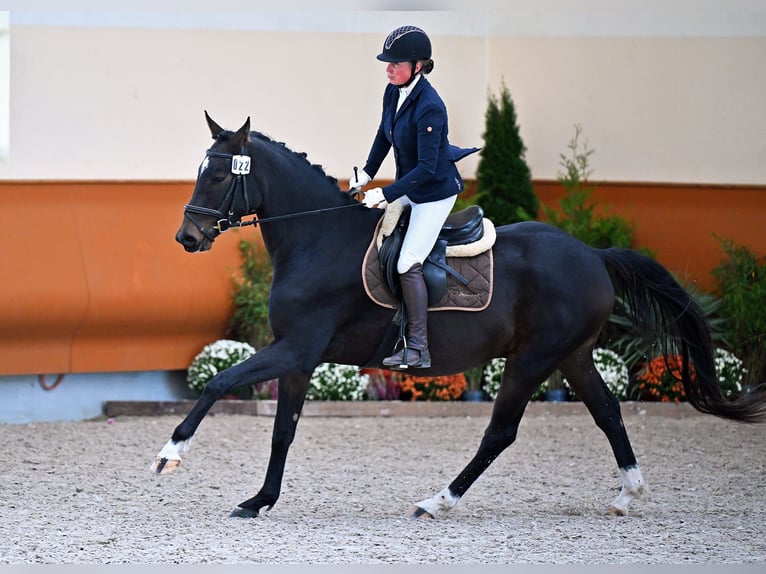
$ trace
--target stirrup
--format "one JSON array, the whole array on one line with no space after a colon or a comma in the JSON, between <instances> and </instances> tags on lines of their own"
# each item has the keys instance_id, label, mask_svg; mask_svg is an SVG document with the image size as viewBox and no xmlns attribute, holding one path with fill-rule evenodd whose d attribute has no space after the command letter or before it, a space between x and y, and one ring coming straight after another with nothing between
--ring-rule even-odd
<instances>
[{"instance_id":1,"label":"stirrup","mask_svg":"<svg viewBox=\"0 0 766 574\"><path fill-rule=\"evenodd\" d=\"M406 370L409 368L431 368L431 360L429 351L427 349L422 351L405 347L391 356L383 359L382 364L392 370ZM410 351L418 352L418 360L410 363L408 355Z\"/></svg>"}]
</instances>

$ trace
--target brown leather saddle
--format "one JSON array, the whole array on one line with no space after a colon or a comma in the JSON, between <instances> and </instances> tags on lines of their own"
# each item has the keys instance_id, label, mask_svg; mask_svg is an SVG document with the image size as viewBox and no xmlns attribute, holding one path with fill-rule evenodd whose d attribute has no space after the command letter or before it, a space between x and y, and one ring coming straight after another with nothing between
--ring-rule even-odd
<instances>
[{"instance_id":1,"label":"brown leather saddle","mask_svg":"<svg viewBox=\"0 0 766 574\"><path fill-rule=\"evenodd\" d=\"M423 264L423 272L427 287L429 306L436 304L446 292L448 274L465 286L470 282L447 263L446 251L448 246L465 245L480 240L484 232L482 208L476 204L463 210L450 214L442 228L433 249ZM378 254L382 274L389 289L396 299L401 299L401 289L396 266L409 222L411 208L406 205L391 234L384 238Z\"/></svg>"}]
</instances>

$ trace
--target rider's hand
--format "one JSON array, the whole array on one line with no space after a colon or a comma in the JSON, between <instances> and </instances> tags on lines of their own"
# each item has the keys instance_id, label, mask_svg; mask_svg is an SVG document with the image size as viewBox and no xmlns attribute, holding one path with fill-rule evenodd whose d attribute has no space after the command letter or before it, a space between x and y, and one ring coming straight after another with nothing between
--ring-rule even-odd
<instances>
[{"instance_id":1,"label":"rider's hand","mask_svg":"<svg viewBox=\"0 0 766 574\"><path fill-rule=\"evenodd\" d=\"M360 188L366 185L370 182L372 178L363 170L355 170L355 174L349 179L349 190L355 188Z\"/></svg>"},{"instance_id":2,"label":"rider's hand","mask_svg":"<svg viewBox=\"0 0 766 574\"><path fill-rule=\"evenodd\" d=\"M366 191L364 198L362 202L367 208L372 208L377 206L383 208L386 204L386 200L383 194L382 188L376 187L378 188L373 188Z\"/></svg>"}]
</instances>

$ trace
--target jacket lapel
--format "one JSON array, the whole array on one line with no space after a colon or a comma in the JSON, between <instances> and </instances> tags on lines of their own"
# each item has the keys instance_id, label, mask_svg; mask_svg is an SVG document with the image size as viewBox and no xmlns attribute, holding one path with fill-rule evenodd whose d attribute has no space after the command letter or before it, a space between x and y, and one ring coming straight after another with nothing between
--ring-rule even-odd
<instances>
[{"instance_id":1,"label":"jacket lapel","mask_svg":"<svg viewBox=\"0 0 766 574\"><path fill-rule=\"evenodd\" d=\"M394 116L394 123L399 116L419 95L425 88L427 81L425 77L421 76L417 83L410 94L407 97L399 109ZM394 106L398 105L398 99L395 99Z\"/></svg>"}]
</instances>

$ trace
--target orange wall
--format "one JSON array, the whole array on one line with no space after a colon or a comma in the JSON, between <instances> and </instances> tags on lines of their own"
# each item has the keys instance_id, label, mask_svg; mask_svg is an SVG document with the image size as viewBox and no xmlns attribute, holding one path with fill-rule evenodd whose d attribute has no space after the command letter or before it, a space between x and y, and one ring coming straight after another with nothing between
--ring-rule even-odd
<instances>
[{"instance_id":1,"label":"orange wall","mask_svg":"<svg viewBox=\"0 0 766 574\"><path fill-rule=\"evenodd\" d=\"M601 213L619 214L636 224L635 242L638 247L644 246L650 248L660 262L681 279L694 283L703 290L714 292L715 286L711 272L726 256L715 236L733 240L736 244L746 246L760 256L766 255L766 186L722 186L628 183L605 183L594 184L593 197ZM555 208L564 191L557 181L538 181L533 185L541 202Z\"/></svg>"},{"instance_id":2,"label":"orange wall","mask_svg":"<svg viewBox=\"0 0 766 574\"><path fill-rule=\"evenodd\" d=\"M0 298L0 374L69 373L185 369L201 347L221 336L231 311L230 282L239 265L236 233L220 238L213 253L188 254L173 240L194 183L187 182L77 182L0 182L0 208L4 216L4 233L0 247L3 275Z\"/></svg>"},{"instance_id":3,"label":"orange wall","mask_svg":"<svg viewBox=\"0 0 766 574\"><path fill-rule=\"evenodd\" d=\"M0 247L3 280L0 286L0 374L73 373L185 369L202 346L224 335L231 308L231 280L241 266L237 244L239 237L259 237L253 230L232 231L218 239L212 252L188 255L173 239L182 218L182 209L193 189L193 182L5 182L0 183L0 207L4 216L4 231ZM637 243L654 249L660 261L672 271L697 281L702 288L713 288L709 272L724 256L711 233L732 239L762 255L766 252L766 186L715 186L599 183L593 198L637 224ZM552 206L563 192L556 181L537 181L534 188L543 202Z\"/></svg>"}]
</instances>

